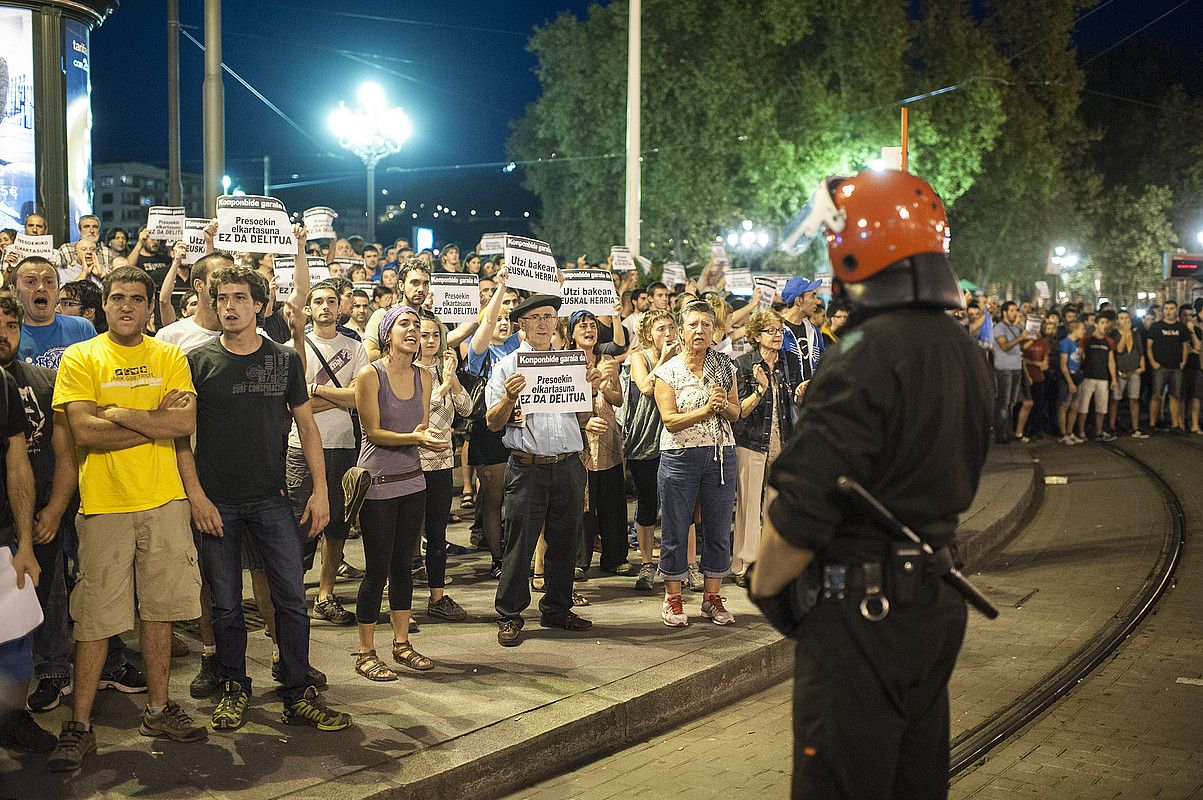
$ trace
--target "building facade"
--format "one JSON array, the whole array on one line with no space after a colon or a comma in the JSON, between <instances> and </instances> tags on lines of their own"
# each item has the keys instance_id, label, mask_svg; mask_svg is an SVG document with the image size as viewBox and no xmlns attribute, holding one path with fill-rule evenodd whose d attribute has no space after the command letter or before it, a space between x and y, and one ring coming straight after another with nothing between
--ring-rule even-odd
<instances>
[{"instance_id":1,"label":"building facade","mask_svg":"<svg viewBox=\"0 0 1203 800\"><path fill-rule=\"evenodd\" d=\"M139 227L146 224L148 209L152 206L168 205L168 176L165 168L142 162L113 162L95 165L93 169L93 211L100 219L102 229L106 231L116 227L124 228L134 238ZM203 175L182 172L182 201L188 216L199 217L203 215L204 204Z\"/></svg>"}]
</instances>

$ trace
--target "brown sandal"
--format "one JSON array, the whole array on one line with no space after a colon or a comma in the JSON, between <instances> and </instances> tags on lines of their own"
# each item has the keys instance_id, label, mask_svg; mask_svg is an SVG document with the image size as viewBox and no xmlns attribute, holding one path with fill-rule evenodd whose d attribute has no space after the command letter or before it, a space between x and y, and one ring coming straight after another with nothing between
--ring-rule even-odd
<instances>
[{"instance_id":1,"label":"brown sandal","mask_svg":"<svg viewBox=\"0 0 1203 800\"><path fill-rule=\"evenodd\" d=\"M426 671L431 669L435 666L432 660L416 652L408 640L400 643L393 641L393 659L402 665L418 671Z\"/></svg>"},{"instance_id":2,"label":"brown sandal","mask_svg":"<svg viewBox=\"0 0 1203 800\"><path fill-rule=\"evenodd\" d=\"M378 657L375 649L365 652L356 653L356 662L355 671L362 676L370 680L380 682L397 681L397 674Z\"/></svg>"}]
</instances>

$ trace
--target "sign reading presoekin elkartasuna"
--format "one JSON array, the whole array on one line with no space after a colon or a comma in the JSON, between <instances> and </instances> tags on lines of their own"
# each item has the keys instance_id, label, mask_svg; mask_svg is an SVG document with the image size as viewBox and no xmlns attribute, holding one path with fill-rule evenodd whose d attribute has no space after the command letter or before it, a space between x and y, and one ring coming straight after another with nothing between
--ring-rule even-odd
<instances>
[{"instance_id":1,"label":"sign reading presoekin elkartasuna","mask_svg":"<svg viewBox=\"0 0 1203 800\"><path fill-rule=\"evenodd\" d=\"M216 213L218 228L215 243L216 249L232 252L269 253L281 255L292 255L296 253L296 243L292 234L292 225L284 204L276 198L250 195L241 196L223 195L216 200Z\"/></svg>"},{"instance_id":2,"label":"sign reading presoekin elkartasuna","mask_svg":"<svg viewBox=\"0 0 1203 800\"><path fill-rule=\"evenodd\" d=\"M520 351L516 353L517 373L526 378L526 385L519 397L518 406L524 414L551 413L569 413L592 411L592 388L586 377L586 364L584 351L579 350L562 351Z\"/></svg>"},{"instance_id":3,"label":"sign reading presoekin elkartasuna","mask_svg":"<svg viewBox=\"0 0 1203 800\"><path fill-rule=\"evenodd\" d=\"M473 274L451 273L439 273L431 276L430 289L433 299L432 313L442 321L456 324L468 320L474 320L480 311L479 277Z\"/></svg>"}]
</instances>

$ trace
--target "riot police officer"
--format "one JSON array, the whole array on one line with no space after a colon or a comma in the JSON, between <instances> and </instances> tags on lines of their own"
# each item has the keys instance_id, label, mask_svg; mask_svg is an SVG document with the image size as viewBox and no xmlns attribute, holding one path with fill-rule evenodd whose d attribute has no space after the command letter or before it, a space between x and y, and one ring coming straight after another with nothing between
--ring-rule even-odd
<instances>
[{"instance_id":1,"label":"riot police officer","mask_svg":"<svg viewBox=\"0 0 1203 800\"><path fill-rule=\"evenodd\" d=\"M775 463L768 481L778 494L769 508L750 590L758 604L798 585L810 609L792 628L797 641L794 699L794 798L947 798L949 755L948 684L967 624L965 602L940 576L948 568L956 523L974 496L989 443L994 384L976 345L946 310L962 308L961 292L947 258L949 231L943 203L928 183L905 172L887 170L825 180L805 211L826 238L834 275L854 309L841 336L811 383L792 440ZM936 550L934 559L896 541L836 490L840 475L856 480Z\"/></svg>"}]
</instances>

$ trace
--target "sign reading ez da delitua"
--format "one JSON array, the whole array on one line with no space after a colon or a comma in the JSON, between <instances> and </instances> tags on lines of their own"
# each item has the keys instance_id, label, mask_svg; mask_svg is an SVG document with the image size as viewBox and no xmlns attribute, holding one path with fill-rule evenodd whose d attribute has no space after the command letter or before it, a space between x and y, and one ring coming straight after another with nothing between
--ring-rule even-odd
<instances>
[{"instance_id":1,"label":"sign reading ez da delitua","mask_svg":"<svg viewBox=\"0 0 1203 800\"><path fill-rule=\"evenodd\" d=\"M551 413L572 413L592 410L592 388L586 377L586 363L584 351L579 350L561 351L517 351L516 356L517 373L526 378L526 385L518 398L518 406L524 414Z\"/></svg>"},{"instance_id":2,"label":"sign reading ez da delitua","mask_svg":"<svg viewBox=\"0 0 1203 800\"><path fill-rule=\"evenodd\" d=\"M216 249L233 252L268 253L287 255L296 253L296 243L292 234L292 225L284 204L276 198L250 195L241 196L223 195L218 198L216 204L218 227L215 243Z\"/></svg>"}]
</instances>

